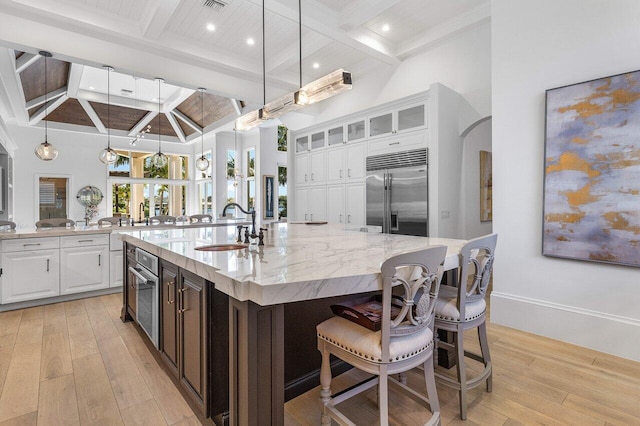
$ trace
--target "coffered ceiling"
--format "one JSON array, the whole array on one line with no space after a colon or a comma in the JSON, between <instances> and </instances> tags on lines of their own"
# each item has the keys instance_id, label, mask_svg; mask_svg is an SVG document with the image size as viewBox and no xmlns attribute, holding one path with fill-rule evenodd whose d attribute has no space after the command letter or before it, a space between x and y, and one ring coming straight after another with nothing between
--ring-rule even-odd
<instances>
[{"instance_id":1,"label":"coffered ceiling","mask_svg":"<svg viewBox=\"0 0 640 426\"><path fill-rule=\"evenodd\" d=\"M221 108L227 99L233 116L235 100L242 99L250 110L262 105L262 28L263 0L0 0L0 45L31 55L41 49L50 50L61 63L56 66L56 81L52 75L50 87L70 85L63 77L75 75L74 67L92 66L99 73L101 64L113 65L125 77L140 76L151 82L154 76L163 77L170 85L192 91L200 86L208 88L208 104ZM354 84L369 73L396 66L407 58L490 18L490 0L302 0L302 79L304 84L341 67L353 73ZM267 102L298 88L300 75L298 0L264 0L266 95ZM170 109L187 115L194 124L199 123L195 99L187 96ZM166 115L168 122L167 135L179 127L187 140L196 128L175 114ZM59 113L66 112L87 124L77 104L86 112L85 103L69 101ZM23 88L26 102L42 94L38 89L40 83L34 82L33 87ZM88 90L83 80L69 99L81 99ZM38 69L30 66L19 74L23 82L30 73L37 80ZM119 126L125 128L132 120L119 111ZM216 121L221 113L208 112L205 124ZM6 70L0 54L0 74ZM88 102L105 103L91 99L89 92L86 96Z\"/></svg>"}]
</instances>

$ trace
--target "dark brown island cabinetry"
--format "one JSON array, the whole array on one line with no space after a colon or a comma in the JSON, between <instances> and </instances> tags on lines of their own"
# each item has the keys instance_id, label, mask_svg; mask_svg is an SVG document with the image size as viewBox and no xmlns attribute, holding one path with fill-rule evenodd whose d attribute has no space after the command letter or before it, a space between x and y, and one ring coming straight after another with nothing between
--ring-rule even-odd
<instances>
[{"instance_id":1,"label":"dark brown island cabinetry","mask_svg":"<svg viewBox=\"0 0 640 426\"><path fill-rule=\"evenodd\" d=\"M161 314L161 333L159 349L165 362L178 378L181 385L201 409L202 414L208 415L207 408L207 366L208 346L207 283L204 279L165 261L161 261Z\"/></svg>"}]
</instances>

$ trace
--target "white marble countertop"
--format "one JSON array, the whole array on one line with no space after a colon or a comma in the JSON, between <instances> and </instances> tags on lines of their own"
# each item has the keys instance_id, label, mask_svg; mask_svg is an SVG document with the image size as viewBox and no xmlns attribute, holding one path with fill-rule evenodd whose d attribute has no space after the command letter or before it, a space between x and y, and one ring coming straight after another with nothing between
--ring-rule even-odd
<instances>
[{"instance_id":1,"label":"white marble countertop","mask_svg":"<svg viewBox=\"0 0 640 426\"><path fill-rule=\"evenodd\" d=\"M265 234L265 246L259 248L255 245L239 250L212 252L194 250L200 246L235 242L235 227L197 229L143 230L123 233L123 239L178 266L190 271L214 283L217 289L241 301L250 300L261 305L268 305L365 292L380 289L382 285L379 278L381 262L394 255L414 251L436 245L444 245L448 247L445 269L457 268L459 251L465 240L394 235L346 230L334 225L285 224L275 224Z\"/></svg>"},{"instance_id":2,"label":"white marble countertop","mask_svg":"<svg viewBox=\"0 0 640 426\"><path fill-rule=\"evenodd\" d=\"M217 219L212 222L208 222L188 224L168 224L125 226L118 226L78 225L68 228L63 227L45 228L28 228L9 230L0 230L0 240L9 239L47 237L66 236L84 234L94 234L119 232L129 232L139 230L155 230L180 229L223 227L229 226L235 229L235 225L241 224L246 225L252 223L244 218L239 218L235 219Z\"/></svg>"}]
</instances>

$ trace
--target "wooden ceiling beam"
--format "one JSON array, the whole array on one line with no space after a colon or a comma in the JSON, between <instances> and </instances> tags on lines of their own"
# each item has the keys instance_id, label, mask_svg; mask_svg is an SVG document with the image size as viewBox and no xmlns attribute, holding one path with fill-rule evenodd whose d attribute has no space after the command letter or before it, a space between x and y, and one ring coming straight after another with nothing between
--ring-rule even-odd
<instances>
[{"instance_id":1,"label":"wooden ceiling beam","mask_svg":"<svg viewBox=\"0 0 640 426\"><path fill-rule=\"evenodd\" d=\"M78 92L79 88L84 67L84 65L79 64L75 63L71 63L70 66L68 79L67 86L67 93L70 98L78 98Z\"/></svg>"},{"instance_id":2,"label":"wooden ceiling beam","mask_svg":"<svg viewBox=\"0 0 640 426\"><path fill-rule=\"evenodd\" d=\"M202 133L202 128L196 123L187 116L181 112L177 109L174 109L174 110L170 112L175 115L177 117L187 125L193 129L198 133Z\"/></svg>"},{"instance_id":3,"label":"wooden ceiling beam","mask_svg":"<svg viewBox=\"0 0 640 426\"><path fill-rule=\"evenodd\" d=\"M186 138L184 133L179 125L176 120L175 116L170 111L165 113L164 113L166 117L171 125L178 138L182 143L186 143Z\"/></svg>"},{"instance_id":4,"label":"wooden ceiling beam","mask_svg":"<svg viewBox=\"0 0 640 426\"><path fill-rule=\"evenodd\" d=\"M158 115L158 111L149 111L130 131L128 135L128 136L133 137L134 137L141 131Z\"/></svg>"},{"instance_id":5,"label":"wooden ceiling beam","mask_svg":"<svg viewBox=\"0 0 640 426\"><path fill-rule=\"evenodd\" d=\"M52 100L61 96L67 94L67 86L60 88L48 93L48 94L40 96L25 103L25 109L29 110L30 109L45 103L47 101Z\"/></svg>"},{"instance_id":6,"label":"wooden ceiling beam","mask_svg":"<svg viewBox=\"0 0 640 426\"><path fill-rule=\"evenodd\" d=\"M242 111L243 109L240 101L236 99L232 98L229 99L235 111L237 116L241 116L242 115Z\"/></svg>"},{"instance_id":7,"label":"wooden ceiling beam","mask_svg":"<svg viewBox=\"0 0 640 426\"><path fill-rule=\"evenodd\" d=\"M38 61L42 56L25 52L16 60L16 73L20 73L33 64Z\"/></svg>"},{"instance_id":8,"label":"wooden ceiling beam","mask_svg":"<svg viewBox=\"0 0 640 426\"><path fill-rule=\"evenodd\" d=\"M94 124L98 131L103 134L107 134L107 129L102 121L99 117L95 110L88 101L82 99L78 99L78 101Z\"/></svg>"},{"instance_id":9,"label":"wooden ceiling beam","mask_svg":"<svg viewBox=\"0 0 640 426\"><path fill-rule=\"evenodd\" d=\"M29 119L29 125L34 125L40 122L45 116L53 111L65 102L69 98L64 94L53 100L49 101Z\"/></svg>"}]
</instances>

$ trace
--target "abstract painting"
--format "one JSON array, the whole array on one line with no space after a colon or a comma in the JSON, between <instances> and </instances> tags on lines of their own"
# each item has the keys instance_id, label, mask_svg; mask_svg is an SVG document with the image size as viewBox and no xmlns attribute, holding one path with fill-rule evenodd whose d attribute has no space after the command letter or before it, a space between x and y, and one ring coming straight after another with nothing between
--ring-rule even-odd
<instances>
[{"instance_id":1,"label":"abstract painting","mask_svg":"<svg viewBox=\"0 0 640 426\"><path fill-rule=\"evenodd\" d=\"M492 221L492 154L491 152L479 150L480 158L480 220L483 222L488 221Z\"/></svg>"},{"instance_id":2,"label":"abstract painting","mask_svg":"<svg viewBox=\"0 0 640 426\"><path fill-rule=\"evenodd\" d=\"M274 175L263 175L263 219L274 219Z\"/></svg>"},{"instance_id":3,"label":"abstract painting","mask_svg":"<svg viewBox=\"0 0 640 426\"><path fill-rule=\"evenodd\" d=\"M546 90L546 125L543 230L543 255L633 266L640 266L640 70L554 89Z\"/></svg>"}]
</instances>

